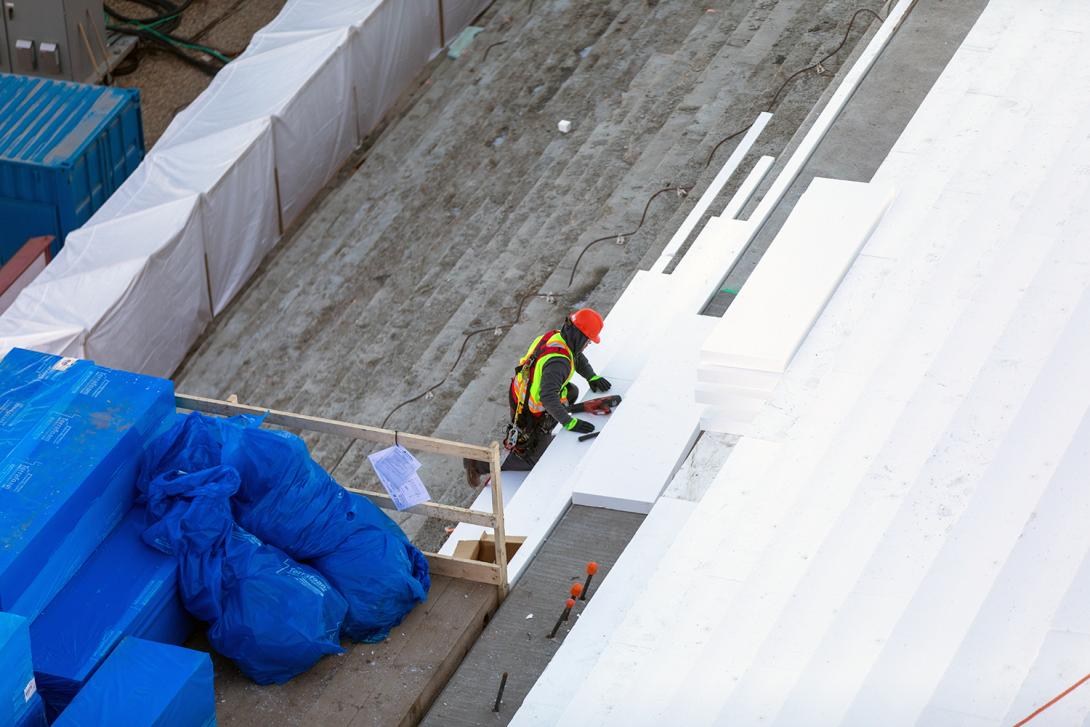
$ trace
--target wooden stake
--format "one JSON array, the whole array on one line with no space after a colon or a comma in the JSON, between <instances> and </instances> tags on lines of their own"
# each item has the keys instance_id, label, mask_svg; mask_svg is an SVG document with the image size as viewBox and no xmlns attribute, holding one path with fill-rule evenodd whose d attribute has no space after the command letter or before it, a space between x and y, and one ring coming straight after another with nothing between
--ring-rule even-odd
<instances>
[{"instance_id":1,"label":"wooden stake","mask_svg":"<svg viewBox=\"0 0 1090 727\"><path fill-rule=\"evenodd\" d=\"M284 224L282 204L280 182L279 177L278 168L274 166L274 182L276 198L278 225L279 235L283 237L284 231Z\"/></svg>"},{"instance_id":2,"label":"wooden stake","mask_svg":"<svg viewBox=\"0 0 1090 727\"><path fill-rule=\"evenodd\" d=\"M95 73L97 76L97 68L98 62L93 52L87 35L82 23L77 23L77 27L83 42L86 51L90 60Z\"/></svg>"},{"instance_id":3,"label":"wooden stake","mask_svg":"<svg viewBox=\"0 0 1090 727\"><path fill-rule=\"evenodd\" d=\"M85 14L89 22L90 27L93 29L100 48L104 55L104 78L107 84L112 84L113 80L110 70L109 57L109 53L107 45L102 35L99 31L96 24L92 20L89 9L87 9Z\"/></svg>"},{"instance_id":4,"label":"wooden stake","mask_svg":"<svg viewBox=\"0 0 1090 727\"><path fill-rule=\"evenodd\" d=\"M508 673L503 671L500 683L493 709L493 713L498 713L507 681L508 677Z\"/></svg>"},{"instance_id":5,"label":"wooden stake","mask_svg":"<svg viewBox=\"0 0 1090 727\"><path fill-rule=\"evenodd\" d=\"M445 16L443 0L438 0L439 25L440 39L440 48L446 47L445 24Z\"/></svg>"},{"instance_id":6,"label":"wooden stake","mask_svg":"<svg viewBox=\"0 0 1090 727\"><path fill-rule=\"evenodd\" d=\"M504 508L501 477L500 445L494 440L490 446L490 482L492 497L492 510L495 521L494 531L495 535L496 555L495 562L499 569L501 579L499 598L501 604L508 592L508 572L507 545L504 518Z\"/></svg>"}]
</instances>

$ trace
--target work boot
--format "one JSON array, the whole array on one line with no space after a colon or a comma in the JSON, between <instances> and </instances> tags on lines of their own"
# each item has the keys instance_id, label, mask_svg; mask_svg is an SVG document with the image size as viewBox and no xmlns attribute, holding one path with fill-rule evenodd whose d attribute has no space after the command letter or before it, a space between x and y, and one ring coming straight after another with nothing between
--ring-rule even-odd
<instances>
[{"instance_id":1,"label":"work boot","mask_svg":"<svg viewBox=\"0 0 1090 727\"><path fill-rule=\"evenodd\" d=\"M481 486L481 476L488 473L482 472L479 468L479 463L475 460L464 458L463 465L466 477L466 482L469 487L475 490L479 490Z\"/></svg>"}]
</instances>

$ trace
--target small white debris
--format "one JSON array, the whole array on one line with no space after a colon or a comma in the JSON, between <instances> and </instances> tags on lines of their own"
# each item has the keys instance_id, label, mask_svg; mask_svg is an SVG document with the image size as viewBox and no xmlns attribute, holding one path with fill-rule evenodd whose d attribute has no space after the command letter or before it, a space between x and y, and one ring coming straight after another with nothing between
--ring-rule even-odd
<instances>
[{"instance_id":1,"label":"small white debris","mask_svg":"<svg viewBox=\"0 0 1090 727\"><path fill-rule=\"evenodd\" d=\"M572 122L569 120L563 119L558 122L558 129L561 133L565 134L570 132L572 128Z\"/></svg>"},{"instance_id":2,"label":"small white debris","mask_svg":"<svg viewBox=\"0 0 1090 727\"><path fill-rule=\"evenodd\" d=\"M533 617L533 615L534 614L530 613L524 618L527 620L534 618Z\"/></svg>"}]
</instances>

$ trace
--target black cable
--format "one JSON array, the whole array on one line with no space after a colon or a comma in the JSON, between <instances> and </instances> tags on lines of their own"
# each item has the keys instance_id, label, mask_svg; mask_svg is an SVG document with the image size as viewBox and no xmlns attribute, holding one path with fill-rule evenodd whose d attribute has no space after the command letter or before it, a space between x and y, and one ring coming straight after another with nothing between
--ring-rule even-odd
<instances>
[{"instance_id":1,"label":"black cable","mask_svg":"<svg viewBox=\"0 0 1090 727\"><path fill-rule=\"evenodd\" d=\"M245 5L248 0L236 0L236 2L219 16L214 19L191 36L195 42L206 35L222 22L237 13L239 9Z\"/></svg>"},{"instance_id":2,"label":"black cable","mask_svg":"<svg viewBox=\"0 0 1090 727\"><path fill-rule=\"evenodd\" d=\"M507 42L506 40L502 40L491 44L485 49L482 59L482 62L486 61L489 53L493 48L506 44Z\"/></svg>"},{"instance_id":3,"label":"black cable","mask_svg":"<svg viewBox=\"0 0 1090 727\"><path fill-rule=\"evenodd\" d=\"M464 356L469 342L473 337L483 333L512 328L521 320L522 314L527 301L532 298L539 297L548 298L554 295L549 293L533 292L521 296L515 317L512 322L472 330L466 333L457 356L450 368L440 381L417 395L400 403L387 414L380 427L384 428L391 417L400 409L423 398L443 385L453 373Z\"/></svg>"},{"instance_id":4,"label":"black cable","mask_svg":"<svg viewBox=\"0 0 1090 727\"><path fill-rule=\"evenodd\" d=\"M149 33L134 29L126 29L110 26L112 31L134 36L149 43L149 48L170 53L185 62L210 76L214 76L221 70L222 66L194 57L171 43L162 40Z\"/></svg>"},{"instance_id":5,"label":"black cable","mask_svg":"<svg viewBox=\"0 0 1090 727\"><path fill-rule=\"evenodd\" d=\"M646 203L638 225L633 231L625 233L598 238L587 244L580 253L573 265L569 281L568 288L572 286L579 263L584 255L592 246L608 240L619 240L623 242L625 238L633 236L641 229L645 221L651 204L659 195L672 191L678 192L680 196L687 195L694 185L672 186L660 189L651 196Z\"/></svg>"},{"instance_id":6,"label":"black cable","mask_svg":"<svg viewBox=\"0 0 1090 727\"><path fill-rule=\"evenodd\" d=\"M817 62L798 70L791 75L781 84L769 105L764 111L771 112L782 99L782 95L789 85L797 78L808 72L819 68L836 55L845 47L858 17L865 13L872 16L880 22L885 22L883 18L876 12L867 8L860 8L853 14L840 44ZM746 132L752 127L753 122L721 139L713 148L709 154L705 163L705 169L709 166L714 156L721 146L729 141Z\"/></svg>"},{"instance_id":7,"label":"black cable","mask_svg":"<svg viewBox=\"0 0 1090 727\"><path fill-rule=\"evenodd\" d=\"M214 76L232 56L211 46L197 44L192 40L171 34L181 23L181 15L191 4L193 0L183 0L180 4L167 0L132 0L157 14L139 18L126 15L107 5L103 7L108 16L128 25L109 25L109 30L138 38L152 48L168 52L210 76ZM204 55L207 59L194 56L188 51Z\"/></svg>"}]
</instances>

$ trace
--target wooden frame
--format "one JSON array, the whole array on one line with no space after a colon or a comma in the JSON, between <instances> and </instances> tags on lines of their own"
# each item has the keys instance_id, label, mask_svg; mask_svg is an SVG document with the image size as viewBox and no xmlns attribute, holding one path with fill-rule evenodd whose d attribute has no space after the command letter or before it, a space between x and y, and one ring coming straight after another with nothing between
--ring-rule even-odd
<instances>
[{"instance_id":1,"label":"wooden frame","mask_svg":"<svg viewBox=\"0 0 1090 727\"><path fill-rule=\"evenodd\" d=\"M223 416L246 414L264 416L264 422L295 429L340 435L359 440L389 445L398 444L408 449L459 457L489 463L493 511L487 512L431 502L424 503L402 511L491 527L495 532L496 555L494 564L425 552L432 573L497 586L501 602L508 592L507 542L505 533L500 469L501 465L499 444L494 441L486 447L346 422L241 404L232 395L226 401L177 393L174 400L178 408ZM350 487L346 487L350 491L363 495L382 508L394 509L392 501L385 493Z\"/></svg>"}]
</instances>

